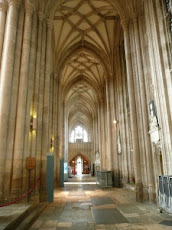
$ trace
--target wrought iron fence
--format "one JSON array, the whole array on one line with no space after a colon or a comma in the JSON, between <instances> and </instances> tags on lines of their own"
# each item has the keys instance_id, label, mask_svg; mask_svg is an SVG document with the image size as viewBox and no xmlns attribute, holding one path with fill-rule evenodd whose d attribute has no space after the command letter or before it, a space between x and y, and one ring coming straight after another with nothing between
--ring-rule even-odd
<instances>
[{"instance_id":1,"label":"wrought iron fence","mask_svg":"<svg viewBox=\"0 0 172 230\"><path fill-rule=\"evenodd\" d=\"M165 0L167 11L167 16L166 14L167 22L169 24L169 28L172 34L172 0Z\"/></svg>"},{"instance_id":2,"label":"wrought iron fence","mask_svg":"<svg viewBox=\"0 0 172 230\"><path fill-rule=\"evenodd\" d=\"M167 212L172 213L172 176L159 176L158 185L158 202L160 209L160 211L161 213L164 208Z\"/></svg>"}]
</instances>

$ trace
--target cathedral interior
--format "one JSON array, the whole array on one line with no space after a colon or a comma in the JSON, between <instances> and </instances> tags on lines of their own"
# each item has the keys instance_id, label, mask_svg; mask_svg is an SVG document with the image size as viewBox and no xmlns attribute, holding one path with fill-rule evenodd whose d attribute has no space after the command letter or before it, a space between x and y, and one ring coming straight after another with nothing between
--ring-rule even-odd
<instances>
[{"instance_id":1,"label":"cathedral interior","mask_svg":"<svg viewBox=\"0 0 172 230\"><path fill-rule=\"evenodd\" d=\"M133 191L135 202L155 204L158 198L158 179L160 175L172 175L172 0L0 0L0 204L6 204L14 201L31 189L33 185L37 184L34 190L28 197L24 199L23 203L46 202L47 194L48 157L53 157L53 174L50 179L54 184L54 192L59 189L64 189L64 180L68 180L68 173L74 178L91 175L95 177L101 172L111 172L112 188L117 189L122 193L127 187L129 195ZM67 174L63 174L65 166L67 170Z\"/></svg>"}]
</instances>

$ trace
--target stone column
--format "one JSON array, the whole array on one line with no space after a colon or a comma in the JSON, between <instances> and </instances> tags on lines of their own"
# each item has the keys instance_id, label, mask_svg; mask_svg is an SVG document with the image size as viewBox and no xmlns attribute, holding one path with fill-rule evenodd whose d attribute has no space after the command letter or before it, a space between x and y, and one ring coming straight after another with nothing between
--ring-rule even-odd
<instances>
[{"instance_id":1,"label":"stone column","mask_svg":"<svg viewBox=\"0 0 172 230\"><path fill-rule=\"evenodd\" d=\"M155 86L156 104L157 108L158 118L160 129L159 131L162 148L163 165L164 173L170 175L172 172L172 166L171 168L172 160L172 156L171 152L172 146L172 120L171 116L172 112L171 94L172 90L171 91L172 86L171 81L172 72L170 72L170 65L171 63L167 51L167 43L166 45L167 40L164 31L163 27L163 23L164 19L162 21L162 10L160 6L158 1L151 1L145 0L144 5L145 10L146 28L148 37L149 47L149 60L151 63L150 68L151 66L151 76L153 83Z\"/></svg>"},{"instance_id":2,"label":"stone column","mask_svg":"<svg viewBox=\"0 0 172 230\"><path fill-rule=\"evenodd\" d=\"M130 114L131 112L130 120L131 118L131 127L132 133L133 147L134 161L134 165L133 165L135 173L136 191L136 199L137 201L141 201L142 199L142 181L140 163L140 153L138 135L137 124L137 120L135 96L134 88L133 75L131 58L130 39L129 34L128 21L123 19L122 24L124 32L125 52L126 59L127 73L128 90L129 94Z\"/></svg>"},{"instance_id":3,"label":"stone column","mask_svg":"<svg viewBox=\"0 0 172 230\"><path fill-rule=\"evenodd\" d=\"M101 170L105 170L106 165L105 164L105 157L106 159L105 154L105 128L104 124L105 120L104 115L104 103L103 99L100 103L100 107L101 119L101 133L102 141L101 146L102 146L100 155L101 161Z\"/></svg>"},{"instance_id":4,"label":"stone column","mask_svg":"<svg viewBox=\"0 0 172 230\"><path fill-rule=\"evenodd\" d=\"M52 21L48 19L47 22L47 31L46 50L46 55L45 70L44 95L43 114L43 124L42 131L43 135L42 140L42 163L41 182L41 200L43 200L45 199L44 194L45 196L46 180L46 163L47 153L49 152L50 148L49 126L49 118L50 114L49 110L50 106L50 74L51 68L50 70L51 64L51 52L52 46L51 48L52 37L52 33L53 23Z\"/></svg>"},{"instance_id":5,"label":"stone column","mask_svg":"<svg viewBox=\"0 0 172 230\"><path fill-rule=\"evenodd\" d=\"M63 118L63 113L64 115L63 110L64 110L63 106L62 97L62 92L60 79L59 77L58 92L58 139L59 151L58 149L59 153L59 157L60 159L64 159L64 153L63 149L64 145L63 141L64 137L63 139L63 132L64 134L63 129L64 129Z\"/></svg>"},{"instance_id":6,"label":"stone column","mask_svg":"<svg viewBox=\"0 0 172 230\"><path fill-rule=\"evenodd\" d=\"M96 148L96 136L95 138L96 134L96 130L95 117L93 117L93 123L92 121L93 125L92 134L93 139L92 137L93 147L93 153L95 156Z\"/></svg>"},{"instance_id":7,"label":"stone column","mask_svg":"<svg viewBox=\"0 0 172 230\"><path fill-rule=\"evenodd\" d=\"M119 187L120 178L119 167L119 157L117 149L117 133L118 129L117 125L113 123L114 135L114 163L113 161L114 167L114 174L113 172L114 180L114 185L115 187ZM113 121L118 119L118 107L119 109L118 102L118 76L117 78L118 74L118 70L114 70L116 71L116 75L114 79L114 83L113 85L114 89L113 94L114 92L114 101L115 105ZM115 53L115 61L117 61L117 56ZM117 67L118 66L117 63L115 63L113 64Z\"/></svg>"},{"instance_id":8,"label":"stone column","mask_svg":"<svg viewBox=\"0 0 172 230\"><path fill-rule=\"evenodd\" d=\"M59 163L58 146L58 127L57 123L58 119L57 99L59 98L57 98L58 92L58 81L57 77L59 76L55 75L54 78L55 76L54 83L54 96L53 94L54 100L53 117L54 121L53 125L54 141L54 155L55 163L54 167L55 171L54 183L57 188L59 177Z\"/></svg>"},{"instance_id":9,"label":"stone column","mask_svg":"<svg viewBox=\"0 0 172 230\"><path fill-rule=\"evenodd\" d=\"M12 193L16 194L17 196L16 192L20 193L22 182L23 166L22 168L24 154L23 152L24 150L24 138L25 128L26 106L27 95L28 85L28 81L29 63L30 53L31 41L32 19L33 12L33 8L29 5L25 4L25 19L24 26L23 43L21 60L20 79L19 85L17 114L16 125L15 141L14 148L13 173L12 184ZM19 167L15 167L16 164Z\"/></svg>"},{"instance_id":10,"label":"stone column","mask_svg":"<svg viewBox=\"0 0 172 230\"><path fill-rule=\"evenodd\" d=\"M48 20L47 21L47 36L46 53L45 71L45 80L44 97L43 115L43 134L44 132L43 139L43 151L46 151L45 155L49 150L50 145L48 129L49 125L49 117L50 97L50 76L51 58L51 49L52 31L53 25L52 21Z\"/></svg>"},{"instance_id":11,"label":"stone column","mask_svg":"<svg viewBox=\"0 0 172 230\"><path fill-rule=\"evenodd\" d=\"M60 160L59 145L60 144L59 139L59 77L60 76L56 75L56 97L55 95L56 99L56 123L55 130L56 136L55 134L56 140L56 167L56 184L59 188L60 184Z\"/></svg>"},{"instance_id":12,"label":"stone column","mask_svg":"<svg viewBox=\"0 0 172 230\"><path fill-rule=\"evenodd\" d=\"M1 3L0 1L0 26L1 24L0 29L0 70L1 68L1 61L3 46L4 38L5 30L6 16L7 8L7 4L5 3Z\"/></svg>"},{"instance_id":13,"label":"stone column","mask_svg":"<svg viewBox=\"0 0 172 230\"><path fill-rule=\"evenodd\" d=\"M143 129L142 112L141 100L140 95L140 89L139 80L138 76L139 76L138 70L137 59L137 52L135 44L136 43L135 39L134 26L131 20L129 26L130 44L131 54L131 58L133 69L133 78L135 97L136 108L137 127L138 136L140 153L140 163L142 179L143 191L143 200L148 200L148 188L147 184L148 184L147 180L146 163L146 156L145 151L146 153L145 145Z\"/></svg>"},{"instance_id":14,"label":"stone column","mask_svg":"<svg viewBox=\"0 0 172 230\"><path fill-rule=\"evenodd\" d=\"M15 51L16 35L19 11L20 1L16 0L11 0L10 2L9 0L9 5L6 23L6 29L3 47L3 52L2 56L1 69L0 91L0 197L2 197L3 180L4 168L4 163L6 151L7 143L8 122L10 106L12 81L13 69L14 59L15 59L14 55Z\"/></svg>"},{"instance_id":15,"label":"stone column","mask_svg":"<svg viewBox=\"0 0 172 230\"><path fill-rule=\"evenodd\" d=\"M116 95L116 100L117 110L115 118L116 121L117 119L117 123L115 124L114 125L116 133L116 159L118 159L117 163L119 164L117 166L118 170L118 174L116 174L115 179L115 183L116 185L118 180L118 186L121 187L122 187L122 178L124 174L124 165L125 163L123 158L124 154L124 152L123 145L126 143L123 143L123 132L122 128L123 118L123 114L121 101L123 96L122 94L121 87L121 80L120 55L120 48L118 47L116 47L116 65L118 66L117 70L116 85L116 91L115 89ZM121 146L122 153L121 155L119 151ZM121 144L120 146L120 142L121 140Z\"/></svg>"},{"instance_id":16,"label":"stone column","mask_svg":"<svg viewBox=\"0 0 172 230\"><path fill-rule=\"evenodd\" d=\"M98 108L98 131L99 143L99 147L100 161L100 170L102 170L102 157L101 159L102 155L101 157L102 149L102 134L101 119L101 104L99 101Z\"/></svg>"},{"instance_id":17,"label":"stone column","mask_svg":"<svg viewBox=\"0 0 172 230\"><path fill-rule=\"evenodd\" d=\"M106 158L108 159L107 164L108 162L108 167L106 164L106 170L110 170L112 171L113 164L112 159L112 141L111 137L112 137L111 127L112 129L111 124L112 124L111 121L112 120L111 116L110 99L110 87L111 81L112 80L108 79L106 81L106 99L107 115L107 131L106 148Z\"/></svg>"},{"instance_id":18,"label":"stone column","mask_svg":"<svg viewBox=\"0 0 172 230\"><path fill-rule=\"evenodd\" d=\"M147 167L148 183L149 201L155 201L155 196L154 177L153 171L152 156L150 141L150 138L148 132L149 123L148 118L148 111L147 106L145 93L146 91L144 74L143 69L143 63L141 50L141 46L139 36L139 31L137 18L136 18L132 21L134 21L134 25L136 52L137 63L138 69L138 73L140 88L140 96L141 100L142 114L143 128L144 138L146 153L146 163Z\"/></svg>"},{"instance_id":19,"label":"stone column","mask_svg":"<svg viewBox=\"0 0 172 230\"><path fill-rule=\"evenodd\" d=\"M125 111L126 113L125 106L126 106L125 99L125 90L123 89L124 83L124 67L122 62L123 60L123 50L121 47L117 47L118 56L117 61L118 64L117 65L119 69L118 70L118 85L119 103L119 125L118 125L120 134L119 132L118 135L120 136L118 137L121 142L121 154L119 154L119 158L121 158L120 163L121 161L123 162L122 166L121 185L125 186L125 185L128 181L128 173L127 154L127 143L126 130L126 126ZM120 144L119 142L118 144Z\"/></svg>"},{"instance_id":20,"label":"stone column","mask_svg":"<svg viewBox=\"0 0 172 230\"><path fill-rule=\"evenodd\" d=\"M38 12L38 14L35 12L34 18L36 15L36 44L32 41L33 42L31 43L36 45L34 57L32 56L32 45L31 46L30 65L32 62L34 65L33 67L31 64L30 69L31 69L29 78L32 85L32 87L30 84L29 91L30 91L28 100L29 100L29 110L26 115L30 117L30 115L36 118L37 125L36 126L36 130L30 132L30 149L29 147L30 152L29 155L36 158L36 169L32 170L29 177L30 179L29 185L30 183L31 187L39 177L41 175L37 174L37 169L40 168L40 158L38 161L37 154L37 139L39 138L40 134L40 125L38 125L38 122L41 116L38 112L39 91L42 84L41 80L44 81L44 78L43 80L41 79L40 81L40 77L45 78L40 74L42 69L44 69L44 65L42 68L41 64L42 44L42 36L43 20L44 16L43 16L42 12ZM35 191L35 195L34 193L32 193L32 197L34 195L34 200L39 200L39 187L36 187ZM32 36L34 36L34 27L33 25L33 29ZM28 130L26 134L27 136L29 130ZM27 125L29 121L30 120L27 120Z\"/></svg>"},{"instance_id":21,"label":"stone column","mask_svg":"<svg viewBox=\"0 0 172 230\"><path fill-rule=\"evenodd\" d=\"M65 113L64 108L64 102L62 99L62 118L61 116L62 120L62 153L64 157L64 151L65 137L65 132L64 128L65 128L64 124L65 120L64 121L65 116L63 115L65 114L64 111Z\"/></svg>"},{"instance_id":22,"label":"stone column","mask_svg":"<svg viewBox=\"0 0 172 230\"><path fill-rule=\"evenodd\" d=\"M97 106L96 120L96 151L99 150L99 144L98 131L98 108Z\"/></svg>"},{"instance_id":23,"label":"stone column","mask_svg":"<svg viewBox=\"0 0 172 230\"><path fill-rule=\"evenodd\" d=\"M53 127L53 105L54 89L54 76L55 75L51 74L50 79L50 99L49 114L49 134L50 136L49 137L51 143L51 138L54 138ZM50 152L53 152L53 150L50 145Z\"/></svg>"},{"instance_id":24,"label":"stone column","mask_svg":"<svg viewBox=\"0 0 172 230\"><path fill-rule=\"evenodd\" d=\"M96 120L94 115L93 118L93 151L95 155L96 149Z\"/></svg>"},{"instance_id":25,"label":"stone column","mask_svg":"<svg viewBox=\"0 0 172 230\"><path fill-rule=\"evenodd\" d=\"M65 108L64 119L64 133L65 137L64 148L64 157L65 161L68 161L68 144L69 140L68 131L68 118L69 116L66 106L65 106L64 110Z\"/></svg>"},{"instance_id":26,"label":"stone column","mask_svg":"<svg viewBox=\"0 0 172 230\"><path fill-rule=\"evenodd\" d=\"M42 127L43 111L43 107L44 93L44 89L45 83L44 85L45 79L45 71L46 47L46 22L44 19L43 24L42 34L41 51L41 55L40 68L40 72L39 91L39 95L38 101L39 101L38 105L37 118L37 130L36 135L37 133L36 142L36 178L39 178L41 175L42 153L42 137L43 139L42 133L43 125ZM38 194L39 197L39 187L37 187L36 189L36 193Z\"/></svg>"},{"instance_id":27,"label":"stone column","mask_svg":"<svg viewBox=\"0 0 172 230\"><path fill-rule=\"evenodd\" d=\"M38 107L39 97L40 83L41 79L40 81L41 74L40 76L41 70L41 65L42 43L42 36L43 24L43 20L44 16L43 16L42 12L38 12L38 35L36 51L36 67L34 83L33 88L34 86L33 101L32 110L31 112L32 116L36 118L38 124ZM36 154L36 148L37 132L35 136L32 136L32 151L31 151L33 156L37 155Z\"/></svg>"},{"instance_id":28,"label":"stone column","mask_svg":"<svg viewBox=\"0 0 172 230\"><path fill-rule=\"evenodd\" d=\"M115 114L115 106L116 102L115 101L115 97L114 92L115 94L114 82L115 76L111 74L110 78L109 79L109 92L110 110L111 118L110 122L111 130L111 149L112 153L111 154L112 158L111 160L112 168L112 172L113 182L116 187L118 183L117 181L118 181L117 171L119 170L117 168L118 162L117 146L117 128L113 121L117 118Z\"/></svg>"},{"instance_id":29,"label":"stone column","mask_svg":"<svg viewBox=\"0 0 172 230\"><path fill-rule=\"evenodd\" d=\"M36 134L36 130L31 130L30 127L31 116L32 114L31 110L33 93L34 89L35 69L37 45L37 29L38 25L37 20L38 22L37 12L35 11L33 15L32 32L31 40L30 53L29 64L28 83L28 87L26 105L26 115L25 120L24 145L23 160L24 158L23 165L23 176L22 191L25 192L25 191L30 189L30 187L34 184L35 174L35 169L31 170L26 170L26 164L25 159L28 157L35 157L35 153L33 154L32 155L31 148L31 140L35 138ZM28 202L30 197L31 196L28 196ZM32 192L32 197L34 193L35 192Z\"/></svg>"},{"instance_id":30,"label":"stone column","mask_svg":"<svg viewBox=\"0 0 172 230\"><path fill-rule=\"evenodd\" d=\"M124 47L122 46L120 50L121 51L120 54L121 65L122 83L123 96L124 118L125 122L124 123L126 135L125 137L126 151L127 163L128 175L128 179L130 183L132 179L132 172L131 174L132 165L133 165L131 161L131 156L130 139L130 135L129 120L129 116L130 114L127 107L127 84L126 79L127 81L126 74L125 56L124 49Z\"/></svg>"},{"instance_id":31,"label":"stone column","mask_svg":"<svg viewBox=\"0 0 172 230\"><path fill-rule=\"evenodd\" d=\"M11 97L12 99L10 103L10 110L9 121L8 126L10 131L8 132L7 143L8 143L6 152L5 169L5 174L6 182L4 185L4 190L5 200L11 199L9 194L10 190L12 170L13 158L13 151L14 145L15 129L16 121L17 105L18 95L19 81L20 63L22 47L22 43L24 19L24 12L22 7L21 7L19 15L18 25L17 30L17 34L15 52L14 56L15 54L14 66L12 84L11 93Z\"/></svg>"}]
</instances>

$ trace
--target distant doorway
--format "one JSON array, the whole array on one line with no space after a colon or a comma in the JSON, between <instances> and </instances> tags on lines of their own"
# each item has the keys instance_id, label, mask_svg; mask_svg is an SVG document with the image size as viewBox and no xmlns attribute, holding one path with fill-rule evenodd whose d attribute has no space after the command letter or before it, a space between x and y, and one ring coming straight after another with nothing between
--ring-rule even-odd
<instances>
[{"instance_id":1,"label":"distant doorway","mask_svg":"<svg viewBox=\"0 0 172 230\"><path fill-rule=\"evenodd\" d=\"M82 156L83 155L79 155L77 156L70 161L69 166L71 167L71 171L72 175L75 175L80 176L84 174L90 174L90 164L87 159Z\"/></svg>"},{"instance_id":2,"label":"distant doorway","mask_svg":"<svg viewBox=\"0 0 172 230\"><path fill-rule=\"evenodd\" d=\"M83 164L81 157L82 156L78 156L77 158L76 167L76 171L78 176L81 176L82 172L82 162Z\"/></svg>"}]
</instances>

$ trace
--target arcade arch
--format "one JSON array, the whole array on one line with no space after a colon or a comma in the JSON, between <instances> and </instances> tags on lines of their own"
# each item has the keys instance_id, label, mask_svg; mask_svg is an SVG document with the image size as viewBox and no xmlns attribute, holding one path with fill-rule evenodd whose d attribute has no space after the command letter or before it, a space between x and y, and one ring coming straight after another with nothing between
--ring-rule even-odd
<instances>
[{"instance_id":1,"label":"arcade arch","mask_svg":"<svg viewBox=\"0 0 172 230\"><path fill-rule=\"evenodd\" d=\"M171 94L172 90L171 81L171 42L165 18L166 9L161 1L147 0L47 0L30 1L10 0L0 0L0 16L2 23L0 30L0 160L0 200L7 200L20 195L27 190L27 185L32 184L41 176L39 200L44 200L46 188L46 155L51 151L55 159L55 179L59 182L59 161L63 159L68 162L70 146L76 152L83 152L84 144L72 147L69 142L69 136L72 129L76 124L85 127L89 135L87 146L84 154L88 155L92 166L95 161L95 153L97 153L97 165L100 161L100 168L112 171L115 186L125 185L135 178L136 196L137 200L155 200L157 172L154 168L154 162L157 157L157 147L161 146L162 164L164 174L171 174L172 154L172 132L171 125L172 111ZM29 157L35 159L36 163L29 179L25 161ZM150 114L149 107L150 102L153 102L157 110L157 119ZM122 151L117 151L120 144ZM116 124L112 123L115 118Z\"/></svg>"}]
</instances>

